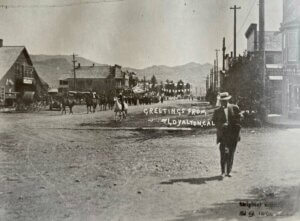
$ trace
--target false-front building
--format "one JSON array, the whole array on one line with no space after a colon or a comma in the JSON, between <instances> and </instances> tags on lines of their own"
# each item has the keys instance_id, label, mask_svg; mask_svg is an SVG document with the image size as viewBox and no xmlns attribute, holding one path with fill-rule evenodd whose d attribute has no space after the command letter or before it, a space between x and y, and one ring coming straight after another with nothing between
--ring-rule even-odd
<instances>
[{"instance_id":1,"label":"false-front building","mask_svg":"<svg viewBox=\"0 0 300 221\"><path fill-rule=\"evenodd\" d=\"M283 35L283 43L282 47L283 53L283 79L284 83L283 96L283 100L284 114L292 118L299 118L300 114L300 46L300 5L298 0L283 0L283 21L280 29Z\"/></svg>"}]
</instances>

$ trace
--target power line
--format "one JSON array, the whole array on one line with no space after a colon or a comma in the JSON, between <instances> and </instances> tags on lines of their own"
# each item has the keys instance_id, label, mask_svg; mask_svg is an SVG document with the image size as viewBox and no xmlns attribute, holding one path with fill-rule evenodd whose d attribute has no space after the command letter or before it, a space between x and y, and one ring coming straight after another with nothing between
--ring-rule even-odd
<instances>
[{"instance_id":1,"label":"power line","mask_svg":"<svg viewBox=\"0 0 300 221\"><path fill-rule=\"evenodd\" d=\"M239 29L237 33L238 36L242 30L242 29L246 23L254 7L256 2L258 1L256 0L254 0L247 14L247 15ZM232 40L228 47L229 48L232 46L233 42L233 40Z\"/></svg>"},{"instance_id":2,"label":"power line","mask_svg":"<svg viewBox=\"0 0 300 221\"><path fill-rule=\"evenodd\" d=\"M254 7L257 0L254 0L252 5L246 17L246 18L241 26L238 31L238 35L239 34L246 23L246 22L248 19Z\"/></svg>"},{"instance_id":3,"label":"power line","mask_svg":"<svg viewBox=\"0 0 300 221\"><path fill-rule=\"evenodd\" d=\"M61 4L33 4L29 5L23 4L19 5L15 4L2 4L1 3L0 8L6 8L4 9L13 8L55 8L70 7L84 5L93 4L97 4L113 2L120 2L125 0L98 0L96 1L84 1L76 2Z\"/></svg>"},{"instance_id":4,"label":"power line","mask_svg":"<svg viewBox=\"0 0 300 221\"><path fill-rule=\"evenodd\" d=\"M236 19L237 21L236 16L236 11L241 9L241 7L237 7L235 4L234 7L230 7L230 10L234 10L234 58L236 58L236 33L237 35L236 30Z\"/></svg>"}]
</instances>

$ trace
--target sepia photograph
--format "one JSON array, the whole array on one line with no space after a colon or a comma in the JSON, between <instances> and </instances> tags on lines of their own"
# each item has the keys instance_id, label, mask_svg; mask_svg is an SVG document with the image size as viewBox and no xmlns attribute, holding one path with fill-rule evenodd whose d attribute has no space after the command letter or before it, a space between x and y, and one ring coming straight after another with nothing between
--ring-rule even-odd
<instances>
[{"instance_id":1,"label":"sepia photograph","mask_svg":"<svg viewBox=\"0 0 300 221\"><path fill-rule=\"evenodd\" d=\"M300 221L300 109L300 0L0 0L0 221L244 221Z\"/></svg>"}]
</instances>

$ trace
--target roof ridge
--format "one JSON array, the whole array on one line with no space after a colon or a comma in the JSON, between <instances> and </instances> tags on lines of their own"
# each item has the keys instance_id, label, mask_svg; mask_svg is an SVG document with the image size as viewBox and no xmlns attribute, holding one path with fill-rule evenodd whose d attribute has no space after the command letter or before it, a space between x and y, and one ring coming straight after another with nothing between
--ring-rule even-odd
<instances>
[{"instance_id":1,"label":"roof ridge","mask_svg":"<svg viewBox=\"0 0 300 221\"><path fill-rule=\"evenodd\" d=\"M4 46L2 50L1 49L3 47L0 47L0 79L3 77L17 60L22 52L27 53L27 51L25 47L19 46ZM30 58L29 56L29 60L30 62Z\"/></svg>"},{"instance_id":2,"label":"roof ridge","mask_svg":"<svg viewBox=\"0 0 300 221\"><path fill-rule=\"evenodd\" d=\"M95 66L91 65L80 65L80 68L87 67L85 68L96 67L112 67L114 66L108 65L93 65Z\"/></svg>"},{"instance_id":3,"label":"roof ridge","mask_svg":"<svg viewBox=\"0 0 300 221\"><path fill-rule=\"evenodd\" d=\"M9 47L24 47L24 48L26 47L21 45L19 46L15 46L17 45L12 46L7 45L0 47L0 48Z\"/></svg>"}]
</instances>

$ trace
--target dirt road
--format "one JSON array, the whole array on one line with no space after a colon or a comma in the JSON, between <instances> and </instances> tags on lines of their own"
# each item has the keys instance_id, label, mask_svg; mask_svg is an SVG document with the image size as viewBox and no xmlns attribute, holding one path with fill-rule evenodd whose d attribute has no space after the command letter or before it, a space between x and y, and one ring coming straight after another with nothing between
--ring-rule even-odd
<instances>
[{"instance_id":1,"label":"dirt road","mask_svg":"<svg viewBox=\"0 0 300 221\"><path fill-rule=\"evenodd\" d=\"M298 140L300 129L281 129L275 128L243 129L241 142L238 147L235 159L232 177L221 179L220 174L218 148L215 144L214 130L200 130L183 132L112 130L98 130L100 126L120 127L137 121L137 116L141 115L144 107L130 107L128 118L123 123L113 123L113 113L109 111L86 115L82 107L75 107L75 114L62 116L57 112L44 111L37 113L0 114L0 220L16 220L20 221L45 220L91 221L106 220L255 220L300 220L299 207L300 185L300 150ZM162 105L174 105L172 102Z\"/></svg>"}]
</instances>

